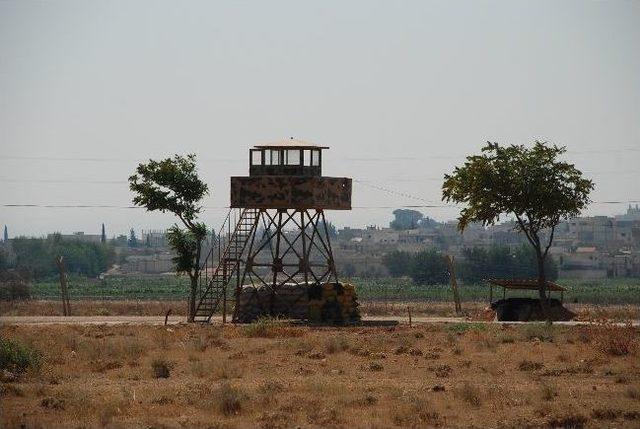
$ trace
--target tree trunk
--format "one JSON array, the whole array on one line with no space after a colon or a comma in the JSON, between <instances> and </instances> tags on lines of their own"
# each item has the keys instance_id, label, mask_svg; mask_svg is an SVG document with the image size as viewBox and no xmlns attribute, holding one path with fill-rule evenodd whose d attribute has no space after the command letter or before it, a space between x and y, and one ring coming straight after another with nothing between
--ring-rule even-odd
<instances>
[{"instance_id":1,"label":"tree trunk","mask_svg":"<svg viewBox=\"0 0 640 429\"><path fill-rule=\"evenodd\" d=\"M189 300L189 305L188 322L190 323L194 322L195 315L196 311L196 297L198 289L198 285L200 276L200 264L202 244L202 239L197 239L195 261L194 267L195 266L190 275L191 286Z\"/></svg>"},{"instance_id":2,"label":"tree trunk","mask_svg":"<svg viewBox=\"0 0 640 429\"><path fill-rule=\"evenodd\" d=\"M544 264L544 258L540 249L536 249L536 254L538 266L538 287L540 303L543 314L546 319L550 324L551 320L548 303L548 297L546 283L546 278Z\"/></svg>"},{"instance_id":3,"label":"tree trunk","mask_svg":"<svg viewBox=\"0 0 640 429\"><path fill-rule=\"evenodd\" d=\"M198 277L194 276L190 278L191 282L190 294L189 299L189 304L188 321L189 323L194 322L194 320L196 309L196 298L198 283Z\"/></svg>"}]
</instances>

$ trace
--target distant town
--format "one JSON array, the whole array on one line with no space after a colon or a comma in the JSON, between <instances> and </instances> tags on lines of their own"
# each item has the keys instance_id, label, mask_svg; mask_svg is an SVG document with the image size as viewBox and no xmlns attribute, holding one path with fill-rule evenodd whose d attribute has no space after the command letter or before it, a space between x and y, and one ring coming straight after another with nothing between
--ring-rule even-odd
<instances>
[{"instance_id":1,"label":"distant town","mask_svg":"<svg viewBox=\"0 0 640 429\"><path fill-rule=\"evenodd\" d=\"M372 225L361 228L346 227L339 229L329 225L337 266L340 271L350 276L370 278L386 277L390 275L383 258L391 252L415 253L427 250L433 250L456 257L458 261L465 261L465 249L476 248L488 249L494 247L508 248L512 252L526 244L526 238L514 229L514 223L509 221L487 227L477 224L469 225L463 234L459 232L456 221L438 222L416 210L398 209L393 212L394 220L387 226ZM549 250L557 266L559 278L594 279L612 277L640 277L640 207L630 205L624 213L613 217L603 216L581 217L562 222L555 231L554 246ZM46 240L73 241L98 244L107 243L113 248L116 263L103 274L159 274L173 272L172 254L164 230L131 230L126 234L109 237L103 224L100 234L77 232L70 234L51 233L47 235ZM12 244L14 238L9 238L9 226L5 226L0 248L5 260L11 263L16 257ZM213 231L205 244L209 246L216 241Z\"/></svg>"}]
</instances>

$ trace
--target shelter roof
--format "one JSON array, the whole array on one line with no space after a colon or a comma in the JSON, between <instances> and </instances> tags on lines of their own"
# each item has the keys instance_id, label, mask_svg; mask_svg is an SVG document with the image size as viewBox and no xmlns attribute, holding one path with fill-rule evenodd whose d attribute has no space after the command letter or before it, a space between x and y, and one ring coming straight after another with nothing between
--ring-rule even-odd
<instances>
[{"instance_id":1,"label":"shelter roof","mask_svg":"<svg viewBox=\"0 0 640 429\"><path fill-rule=\"evenodd\" d=\"M495 285L500 286L506 289L533 290L538 290L538 283L537 279L487 279L486 282ZM566 288L555 283L550 281L546 281L546 286L548 290L553 291L566 291Z\"/></svg>"},{"instance_id":2,"label":"shelter roof","mask_svg":"<svg viewBox=\"0 0 640 429\"><path fill-rule=\"evenodd\" d=\"M298 139L292 137L288 139L283 139L273 142L262 144L255 145L254 147L260 149L322 149L327 149L330 147L324 146L320 146L310 142L304 140Z\"/></svg>"}]
</instances>

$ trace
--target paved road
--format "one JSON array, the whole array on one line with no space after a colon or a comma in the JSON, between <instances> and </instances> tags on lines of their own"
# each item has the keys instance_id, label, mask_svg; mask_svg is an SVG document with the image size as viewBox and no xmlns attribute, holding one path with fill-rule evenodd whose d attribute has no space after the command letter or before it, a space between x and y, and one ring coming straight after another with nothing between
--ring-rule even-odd
<instances>
[{"instance_id":1,"label":"paved road","mask_svg":"<svg viewBox=\"0 0 640 429\"><path fill-rule=\"evenodd\" d=\"M0 316L0 325L19 325L24 326L37 325L65 324L70 325L164 325L164 316L72 316L68 317L60 316ZM373 316L364 318L363 323L368 324L391 324L395 323L408 324L408 317L404 316ZM439 323L458 323L468 321L464 318L446 317L419 317L412 317L412 323L416 324ZM170 316L167 323L172 325L185 323L185 316ZM568 322L554 322L558 325L587 325L591 322L573 321ZM485 322L471 321L474 323L497 323L520 324L528 322ZM212 323L221 323L222 319L219 315L212 319ZM640 320L632 321L633 326L640 326ZM617 324L624 325L622 322Z\"/></svg>"}]
</instances>

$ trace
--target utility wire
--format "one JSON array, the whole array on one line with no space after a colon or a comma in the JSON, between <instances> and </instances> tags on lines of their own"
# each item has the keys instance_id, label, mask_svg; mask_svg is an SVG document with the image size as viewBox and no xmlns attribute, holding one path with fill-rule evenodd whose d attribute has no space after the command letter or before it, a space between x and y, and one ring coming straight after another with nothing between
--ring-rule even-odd
<instances>
[{"instance_id":1,"label":"utility wire","mask_svg":"<svg viewBox=\"0 0 640 429\"><path fill-rule=\"evenodd\" d=\"M62 209L73 208L99 208L122 209L146 209L145 207L118 205L114 205L98 204L94 205L88 204L6 204L0 204L0 207L11 208L58 208ZM398 205L376 206L352 206L352 209L385 209L408 208L458 208L463 207L458 205L440 204L407 205L399 204ZM595 201L590 204L610 205L617 204L640 204L640 200L627 200L623 201ZM230 206L204 206L203 209L208 210L228 210Z\"/></svg>"},{"instance_id":2,"label":"utility wire","mask_svg":"<svg viewBox=\"0 0 640 429\"><path fill-rule=\"evenodd\" d=\"M0 160L15 160L20 161L24 160L74 162L78 161L85 162L143 162L148 159L126 158L94 157L67 157L35 156L6 155L0 156ZM468 154L464 155L431 155L427 157L407 156L371 157L345 157L339 158L346 161L367 162L374 162L387 161L391 162L404 161L422 161L432 159L457 159L466 158ZM567 154L598 154L615 153L640 152L640 148L621 148L617 149L572 150L567 150ZM222 158L212 159L198 158L203 162L215 162L246 161L246 158L234 158Z\"/></svg>"}]
</instances>

